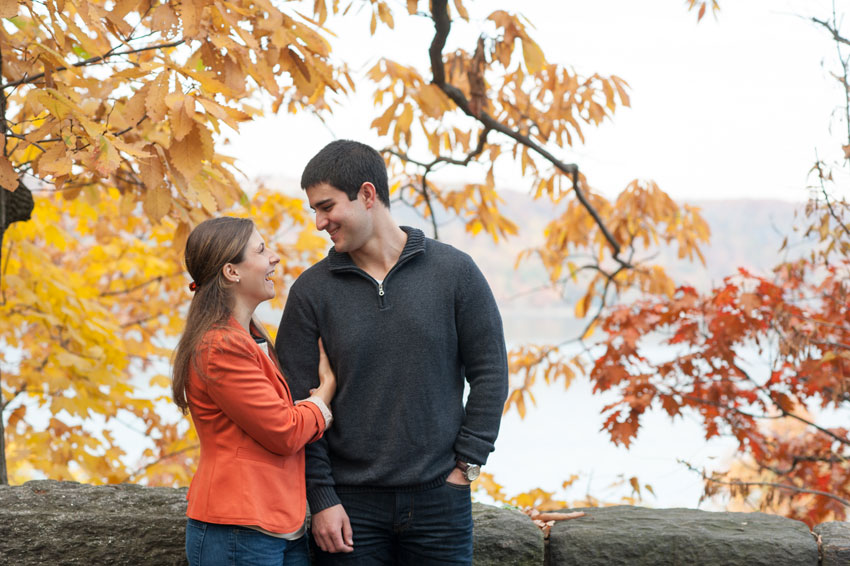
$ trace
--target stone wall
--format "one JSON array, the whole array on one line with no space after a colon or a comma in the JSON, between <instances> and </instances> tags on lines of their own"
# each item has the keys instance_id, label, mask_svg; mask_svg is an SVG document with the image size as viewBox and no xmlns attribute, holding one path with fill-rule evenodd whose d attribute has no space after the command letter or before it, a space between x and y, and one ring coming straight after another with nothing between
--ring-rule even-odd
<instances>
[{"instance_id":1,"label":"stone wall","mask_svg":"<svg viewBox=\"0 0 850 566\"><path fill-rule=\"evenodd\" d=\"M850 564L850 523L832 522L819 525L813 533L801 522L761 513L719 513L685 509L650 509L626 506L584 509L586 516L554 524L547 542L539 529L521 512L477 504L473 508L475 527L475 565L605 565L808 566L833 566ZM20 486L0 486L0 565L21 566L40 565L129 565L176 566L186 564L183 550L185 522L185 489L157 488L131 485L95 486L47 480L29 482Z\"/></svg>"}]
</instances>

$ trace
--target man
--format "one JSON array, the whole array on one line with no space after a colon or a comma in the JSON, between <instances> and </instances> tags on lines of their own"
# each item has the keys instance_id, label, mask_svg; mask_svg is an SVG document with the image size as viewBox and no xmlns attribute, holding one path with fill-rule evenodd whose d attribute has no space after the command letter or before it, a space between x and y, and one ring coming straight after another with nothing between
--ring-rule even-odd
<instances>
[{"instance_id":1,"label":"man","mask_svg":"<svg viewBox=\"0 0 850 566\"><path fill-rule=\"evenodd\" d=\"M325 146L307 165L300 181L315 212L317 229L327 231L334 244L327 257L304 272L291 287L275 346L295 398L305 398L317 382L317 339L320 335L338 379L337 394L332 403L334 423L323 438L307 448L307 495L312 513L312 533L318 564L472 564L472 523L469 485L494 447L507 390L507 359L501 320L493 295L479 269L468 255L424 236L420 230L398 226L391 217L386 167L380 155L368 145L342 139ZM469 385L468 401L463 405L464 379Z\"/></svg>"}]
</instances>

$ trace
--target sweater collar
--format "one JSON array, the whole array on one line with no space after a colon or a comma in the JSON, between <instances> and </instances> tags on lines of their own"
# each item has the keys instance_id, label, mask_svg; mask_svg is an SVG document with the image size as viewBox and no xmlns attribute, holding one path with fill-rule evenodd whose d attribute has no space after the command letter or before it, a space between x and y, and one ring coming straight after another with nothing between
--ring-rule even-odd
<instances>
[{"instance_id":1,"label":"sweater collar","mask_svg":"<svg viewBox=\"0 0 850 566\"><path fill-rule=\"evenodd\" d=\"M425 234L419 229L407 226L399 226L403 231L407 233L407 240L397 262L397 264L402 262L412 256L425 251ZM354 268L358 267L348 253L343 253L337 252L333 246L328 252L328 256L329 267L331 271Z\"/></svg>"}]
</instances>

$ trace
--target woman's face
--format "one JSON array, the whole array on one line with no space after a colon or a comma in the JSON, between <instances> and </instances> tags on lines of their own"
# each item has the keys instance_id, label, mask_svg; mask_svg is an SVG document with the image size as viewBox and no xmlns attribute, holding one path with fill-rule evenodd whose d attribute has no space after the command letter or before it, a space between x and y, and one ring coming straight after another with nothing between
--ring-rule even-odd
<instances>
[{"instance_id":1,"label":"woman's face","mask_svg":"<svg viewBox=\"0 0 850 566\"><path fill-rule=\"evenodd\" d=\"M243 260L239 263L233 265L238 275L239 282L233 286L234 294L250 300L256 300L258 303L273 298L275 294L275 290L272 277L276 266L280 260L272 250L266 247L264 241L255 228L245 248Z\"/></svg>"}]
</instances>

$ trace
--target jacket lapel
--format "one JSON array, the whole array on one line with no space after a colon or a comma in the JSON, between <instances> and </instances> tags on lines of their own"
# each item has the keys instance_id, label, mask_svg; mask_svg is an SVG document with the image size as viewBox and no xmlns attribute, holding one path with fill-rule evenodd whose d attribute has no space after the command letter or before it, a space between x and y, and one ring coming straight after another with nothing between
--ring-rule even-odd
<instances>
[{"instance_id":1,"label":"jacket lapel","mask_svg":"<svg viewBox=\"0 0 850 566\"><path fill-rule=\"evenodd\" d=\"M291 404L294 403L292 397L291 392L284 377L272 359L269 349L269 343L267 342L260 344L255 341L252 333L248 333L251 335L251 343L259 356L266 372L271 370L276 378L283 387L286 397ZM232 316L229 321L229 325L237 332L245 332L245 330ZM250 325L255 328L253 320Z\"/></svg>"}]
</instances>

